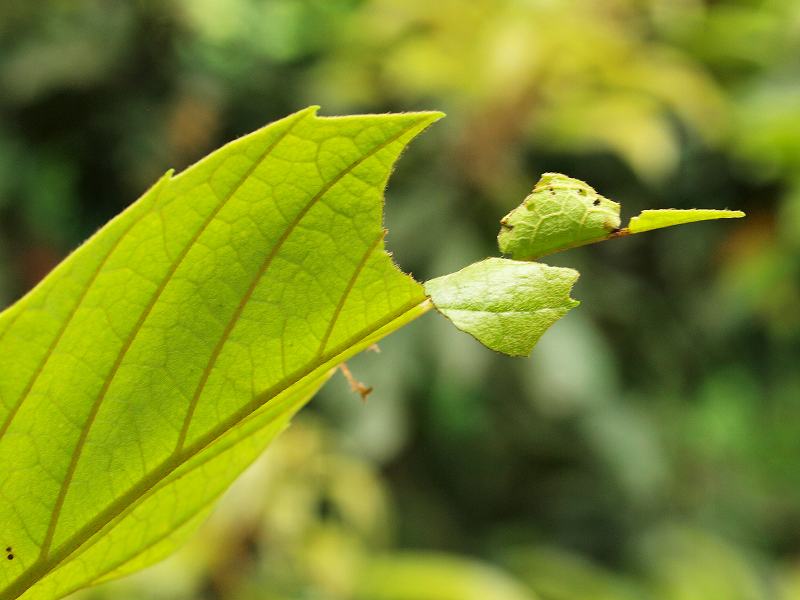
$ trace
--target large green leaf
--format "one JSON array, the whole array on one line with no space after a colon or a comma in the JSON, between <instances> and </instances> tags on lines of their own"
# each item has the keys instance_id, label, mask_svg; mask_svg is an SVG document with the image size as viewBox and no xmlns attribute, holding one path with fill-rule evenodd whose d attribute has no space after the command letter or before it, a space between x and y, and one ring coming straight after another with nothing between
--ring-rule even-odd
<instances>
[{"instance_id":1,"label":"large green leaf","mask_svg":"<svg viewBox=\"0 0 800 600\"><path fill-rule=\"evenodd\" d=\"M395 161L407 142L440 116L437 112L319 119L312 107L229 144L174 178L169 172L151 190L76 251L27 296L0 315L0 526L0 545L12 549L0 568L0 598L56 598L83 586L134 570L163 556L185 537L234 477L245 468L326 379L332 367L425 311L429 307L422 287L395 267L383 248L382 191Z\"/></svg>"}]
</instances>

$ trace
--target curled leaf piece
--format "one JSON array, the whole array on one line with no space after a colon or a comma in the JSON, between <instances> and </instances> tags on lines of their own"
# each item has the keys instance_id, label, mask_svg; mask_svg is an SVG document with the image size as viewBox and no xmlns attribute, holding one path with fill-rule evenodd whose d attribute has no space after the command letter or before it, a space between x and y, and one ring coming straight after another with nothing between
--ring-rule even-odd
<instances>
[{"instance_id":1,"label":"curled leaf piece","mask_svg":"<svg viewBox=\"0 0 800 600\"><path fill-rule=\"evenodd\" d=\"M527 356L542 335L551 325L580 303L569 296L572 287L580 275L573 269L548 266L540 263L519 261L497 258L490 258L469 266L455 273L427 281L425 288L435 307L459 329L468 333L490 349L514 356Z\"/></svg>"},{"instance_id":2,"label":"curled leaf piece","mask_svg":"<svg viewBox=\"0 0 800 600\"><path fill-rule=\"evenodd\" d=\"M606 239L620 228L620 205L600 195L590 186L584 182L558 173L544 173L532 191L521 204L502 219L498 240L501 252L518 260L531 260L560 251Z\"/></svg>"}]
</instances>

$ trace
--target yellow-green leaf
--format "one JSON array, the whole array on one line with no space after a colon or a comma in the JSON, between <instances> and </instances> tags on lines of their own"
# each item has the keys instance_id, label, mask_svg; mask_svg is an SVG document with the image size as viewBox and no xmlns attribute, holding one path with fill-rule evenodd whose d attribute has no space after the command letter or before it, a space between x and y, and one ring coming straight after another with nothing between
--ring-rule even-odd
<instances>
[{"instance_id":1,"label":"yellow-green leaf","mask_svg":"<svg viewBox=\"0 0 800 600\"><path fill-rule=\"evenodd\" d=\"M184 538L212 503L327 378L331 368L423 312L428 306L422 286L395 267L383 248L382 193L395 160L413 137L441 116L437 113L319 118L312 107L229 144L174 178L169 172L150 191L73 253L27 296L0 315L0 541L15 557L0 564L0 600L58 598L80 587L129 572L160 558Z\"/></svg>"},{"instance_id":2,"label":"yellow-green leaf","mask_svg":"<svg viewBox=\"0 0 800 600\"><path fill-rule=\"evenodd\" d=\"M741 218L745 216L745 212L733 210L693 209L659 209L657 210L644 210L639 215L632 218L627 229L629 233L633 234L671 226L701 221L720 219Z\"/></svg>"}]
</instances>

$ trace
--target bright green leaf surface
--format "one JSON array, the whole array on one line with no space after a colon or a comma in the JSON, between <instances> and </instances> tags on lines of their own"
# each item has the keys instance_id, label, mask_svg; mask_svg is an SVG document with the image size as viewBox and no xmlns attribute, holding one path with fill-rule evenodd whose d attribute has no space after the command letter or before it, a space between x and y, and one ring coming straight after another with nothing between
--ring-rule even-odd
<instances>
[{"instance_id":1,"label":"bright green leaf surface","mask_svg":"<svg viewBox=\"0 0 800 600\"><path fill-rule=\"evenodd\" d=\"M580 303L570 298L569 293L579 275L572 269L548 266L540 263L516 261L497 258L490 258L469 266L455 273L434 279L425 284L425 290L438 310L454 323L456 327L470 334L491 349L515 356L527 356L542 335L554 322Z\"/></svg>"},{"instance_id":2,"label":"bright green leaf surface","mask_svg":"<svg viewBox=\"0 0 800 600\"><path fill-rule=\"evenodd\" d=\"M176 177L168 173L147 193L68 258L26 297L0 315L0 530L0 545L13 547L14 559L0 565L0 598L55 599L79 587L132 571L163 556L184 538L234 477L245 468L325 380L331 368L427 310L423 287L397 269L383 249L382 192L395 160L411 139L441 115L432 113L320 118L309 108L231 143Z\"/></svg>"},{"instance_id":3,"label":"bright green leaf surface","mask_svg":"<svg viewBox=\"0 0 800 600\"><path fill-rule=\"evenodd\" d=\"M676 225L708 220L735 218L740 218L746 215L741 211L702 209L661 209L659 210L644 210L638 216L631 218L628 228L628 232L633 234Z\"/></svg>"}]
</instances>

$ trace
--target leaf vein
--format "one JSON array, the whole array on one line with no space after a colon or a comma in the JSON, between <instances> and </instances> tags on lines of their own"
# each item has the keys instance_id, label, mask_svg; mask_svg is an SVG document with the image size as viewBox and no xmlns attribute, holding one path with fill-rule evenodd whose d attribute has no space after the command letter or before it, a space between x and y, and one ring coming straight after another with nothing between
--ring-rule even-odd
<instances>
[{"instance_id":1,"label":"leaf vein","mask_svg":"<svg viewBox=\"0 0 800 600\"><path fill-rule=\"evenodd\" d=\"M308 213L336 184L360 165L397 140L414 128L417 124L412 124L374 147L356 160L349 164L327 182L320 189L303 207L288 225L262 263L255 277L246 291L219 339L202 374L201 378L190 403L174 450L173 455L179 454L184 447L197 405L220 354L231 334L242 313L248 304L255 290L277 255L293 231L297 228Z\"/></svg>"},{"instance_id":2,"label":"leaf vein","mask_svg":"<svg viewBox=\"0 0 800 600\"><path fill-rule=\"evenodd\" d=\"M6 591L7 596L0 596L3 600L17 598L32 582L45 576L80 549L83 544L102 531L118 517L131 512L152 494L173 481L162 481L184 463L208 447L230 429L241 422L280 393L313 374L321 367L345 354L348 348L352 347L417 307L425 304L428 300L423 295L406 303L335 347L320 358L317 365L307 365L256 396L253 400L185 450L180 456L172 455L141 480L124 495L101 512L91 521L65 541L48 556L41 556L28 570L24 577L20 577Z\"/></svg>"},{"instance_id":3,"label":"leaf vein","mask_svg":"<svg viewBox=\"0 0 800 600\"><path fill-rule=\"evenodd\" d=\"M53 353L84 301L88 293L113 254L132 229L149 211L137 219L133 219L113 244L93 272L80 294L76 302L69 312L66 318L48 347L47 351L38 364L15 404L0 428L0 439L5 435L12 423L50 359ZM164 183L158 191L158 195L152 203L155 207L157 199L161 194L166 186ZM17 314L22 314L22 310Z\"/></svg>"},{"instance_id":4,"label":"leaf vein","mask_svg":"<svg viewBox=\"0 0 800 600\"><path fill-rule=\"evenodd\" d=\"M358 264L337 304L328 326L321 340L316 356L321 356L324 352L326 346L347 300L358 278L365 267L368 260L385 236L385 231L382 231L370 245Z\"/></svg>"},{"instance_id":5,"label":"leaf vein","mask_svg":"<svg viewBox=\"0 0 800 600\"><path fill-rule=\"evenodd\" d=\"M196 241L207 228L219 212L249 178L250 174L258 168L274 149L292 130L305 115L303 114L288 126L265 150L253 163L228 193L211 212L182 250L167 272L145 309L140 316L122 347L93 405L83 428L55 503L54 508L42 545L40 554L45 560L48 556L65 499L90 432L100 408L124 358L169 282Z\"/></svg>"}]
</instances>

